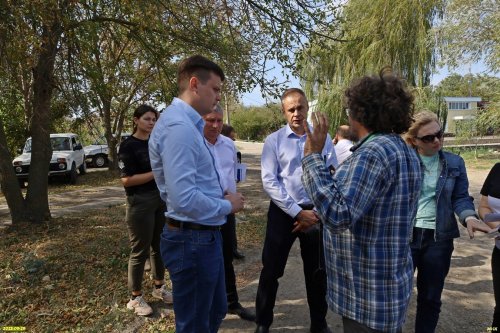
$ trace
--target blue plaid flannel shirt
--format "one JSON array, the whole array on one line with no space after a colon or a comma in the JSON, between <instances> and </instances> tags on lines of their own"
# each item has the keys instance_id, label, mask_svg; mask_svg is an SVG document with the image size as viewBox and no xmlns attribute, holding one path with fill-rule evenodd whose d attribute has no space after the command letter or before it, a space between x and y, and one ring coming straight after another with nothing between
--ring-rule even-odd
<instances>
[{"instance_id":1,"label":"blue plaid flannel shirt","mask_svg":"<svg viewBox=\"0 0 500 333\"><path fill-rule=\"evenodd\" d=\"M413 268L409 244L417 208L422 179L421 164L414 150L405 144L399 135L391 134L377 135L370 141L362 143L339 167L332 178L320 154L312 154L302 159L303 171L302 181L325 226L324 239L326 266L328 281L327 300L331 309L335 312L377 330L388 332L396 332L403 325L412 289Z\"/></svg>"}]
</instances>

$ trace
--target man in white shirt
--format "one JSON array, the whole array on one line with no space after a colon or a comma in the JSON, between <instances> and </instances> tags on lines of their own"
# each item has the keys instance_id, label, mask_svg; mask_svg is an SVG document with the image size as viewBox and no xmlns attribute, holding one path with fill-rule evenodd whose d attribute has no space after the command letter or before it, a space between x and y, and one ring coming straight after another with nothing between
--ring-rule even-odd
<instances>
[{"instance_id":1,"label":"man in white shirt","mask_svg":"<svg viewBox=\"0 0 500 333\"><path fill-rule=\"evenodd\" d=\"M353 153L350 150L353 145L351 138L350 129L348 125L340 125L337 129L335 137L333 141L336 155L339 165L348 157Z\"/></svg>"},{"instance_id":2,"label":"man in white shirt","mask_svg":"<svg viewBox=\"0 0 500 333\"><path fill-rule=\"evenodd\" d=\"M204 136L208 147L214 158L216 169L224 192L236 193L236 170L237 158L236 149L233 141L229 138L221 134L223 123L223 111L218 103L213 112L203 116L205 122L204 131ZM234 239L233 235L235 227L235 214L228 214L226 223L222 225L221 230L223 245L223 253L226 291L228 308L228 313L235 314L244 320L255 321L255 314L245 308L240 304L236 287L236 281L233 263L233 257Z\"/></svg>"},{"instance_id":3,"label":"man in white shirt","mask_svg":"<svg viewBox=\"0 0 500 333\"><path fill-rule=\"evenodd\" d=\"M322 243L319 227L319 219L314 207L301 182L302 170L301 164L306 136L303 122L307 118L308 104L305 94L300 88L286 89L281 98L282 112L288 124L267 137L264 144L261 161L263 187L271 199L262 258L263 267L260 276L256 300L256 313L257 333L268 333L273 320L273 309L275 304L279 278L283 275L290 250L296 238L299 238L311 321L310 333L330 333L325 317L327 312L326 293L326 276L320 268L325 266ZM326 166L335 168L337 164L331 138L327 137L322 154Z\"/></svg>"}]
</instances>

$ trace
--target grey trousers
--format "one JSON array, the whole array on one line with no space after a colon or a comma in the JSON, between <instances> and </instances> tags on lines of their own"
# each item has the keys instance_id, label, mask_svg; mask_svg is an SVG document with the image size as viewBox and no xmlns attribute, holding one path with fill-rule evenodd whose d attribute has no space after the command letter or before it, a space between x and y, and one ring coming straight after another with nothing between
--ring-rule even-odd
<instances>
[{"instance_id":1,"label":"grey trousers","mask_svg":"<svg viewBox=\"0 0 500 333\"><path fill-rule=\"evenodd\" d=\"M160 198L159 192L155 191L131 195L127 197L126 219L131 249L128 264L128 286L131 291L138 291L142 290L142 282L144 270L144 265L148 257L150 258L152 276L156 280L163 280L165 275L165 268L161 258L160 247L160 238L165 222L165 218L164 214L166 209L165 203Z\"/></svg>"}]
</instances>

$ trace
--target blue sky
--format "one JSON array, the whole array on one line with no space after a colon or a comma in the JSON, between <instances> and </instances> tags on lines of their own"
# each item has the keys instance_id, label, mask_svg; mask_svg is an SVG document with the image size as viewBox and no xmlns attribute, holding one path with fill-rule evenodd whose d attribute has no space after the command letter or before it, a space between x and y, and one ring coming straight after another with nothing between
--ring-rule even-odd
<instances>
[{"instance_id":1,"label":"blue sky","mask_svg":"<svg viewBox=\"0 0 500 333\"><path fill-rule=\"evenodd\" d=\"M431 85L436 85L437 84L451 73L457 73L461 75L469 73L469 68L471 73L475 74L486 73L486 69L482 63L476 63L471 65L467 64L455 69L449 70L446 66L444 67L438 68L431 78ZM255 105L259 106L265 104L266 100L262 97L260 87L256 87L253 91L242 95L241 101L245 106ZM269 72L269 75L279 78L284 78L282 67L277 62L273 61L270 66L275 68ZM290 82L282 88L293 87L300 87L300 83L298 79L289 74ZM268 103L273 100L268 99ZM286 73L290 73L288 70Z\"/></svg>"}]
</instances>

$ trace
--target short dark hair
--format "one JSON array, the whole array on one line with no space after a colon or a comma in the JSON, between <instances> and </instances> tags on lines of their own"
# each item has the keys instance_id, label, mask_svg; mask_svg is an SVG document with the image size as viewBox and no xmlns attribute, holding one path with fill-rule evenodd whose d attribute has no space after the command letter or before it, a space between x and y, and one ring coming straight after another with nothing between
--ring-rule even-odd
<instances>
[{"instance_id":1,"label":"short dark hair","mask_svg":"<svg viewBox=\"0 0 500 333\"><path fill-rule=\"evenodd\" d=\"M229 137L231 133L235 131L233 127L232 126L227 124L223 124L223 125L222 129L221 134L227 137Z\"/></svg>"},{"instance_id":2,"label":"short dark hair","mask_svg":"<svg viewBox=\"0 0 500 333\"><path fill-rule=\"evenodd\" d=\"M143 105L140 105L135 109L133 114L133 118L138 118L142 117L145 113L150 112L154 113L157 120L159 117L159 113L156 109L151 106L146 104L141 104ZM135 133L137 129L137 127L134 122L133 127L133 133Z\"/></svg>"},{"instance_id":3,"label":"short dark hair","mask_svg":"<svg viewBox=\"0 0 500 333\"><path fill-rule=\"evenodd\" d=\"M347 99L347 106L349 110L349 116L353 119L359 122L370 131L381 133L391 133L400 134L406 132L410 126L413 120L414 107L413 103L414 97L408 90L404 81L395 75L390 67L384 67L380 72L378 76L366 76L358 80L345 91L345 96Z\"/></svg>"},{"instance_id":4,"label":"short dark hair","mask_svg":"<svg viewBox=\"0 0 500 333\"><path fill-rule=\"evenodd\" d=\"M281 103L283 103L283 100L289 96L289 95L294 94L299 94L305 97L306 97L304 91L299 88L289 88L285 90L281 96L280 101L281 99Z\"/></svg>"},{"instance_id":5,"label":"short dark hair","mask_svg":"<svg viewBox=\"0 0 500 333\"><path fill-rule=\"evenodd\" d=\"M202 83L206 83L210 76L212 72L221 78L221 81L224 81L225 77L223 71L220 66L203 56L199 55L195 55L185 59L181 62L179 66L178 71L177 81L180 93L187 89L187 84L192 76L197 77Z\"/></svg>"}]
</instances>

